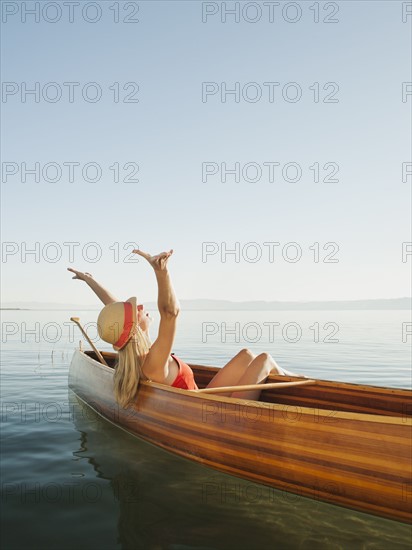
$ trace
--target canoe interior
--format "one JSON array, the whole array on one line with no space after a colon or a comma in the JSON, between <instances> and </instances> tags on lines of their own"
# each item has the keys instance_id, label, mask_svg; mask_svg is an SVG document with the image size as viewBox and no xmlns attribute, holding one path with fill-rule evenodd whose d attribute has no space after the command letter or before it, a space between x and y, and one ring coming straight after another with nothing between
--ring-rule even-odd
<instances>
[{"instance_id":1,"label":"canoe interior","mask_svg":"<svg viewBox=\"0 0 412 550\"><path fill-rule=\"evenodd\" d=\"M317 380L316 384L286 388L282 390L271 389L262 391L260 401L270 403L284 404L290 406L311 407L333 411L341 411L383 415L387 416L412 417L412 390L362 385L322 380ZM190 364L194 372L196 382L200 390L206 386L219 369L218 367ZM101 352L110 367L114 367L117 360L117 354L112 352ZM301 378L290 377L275 375L270 375L268 382L301 380ZM84 352L93 359L98 360L93 350Z\"/></svg>"}]
</instances>

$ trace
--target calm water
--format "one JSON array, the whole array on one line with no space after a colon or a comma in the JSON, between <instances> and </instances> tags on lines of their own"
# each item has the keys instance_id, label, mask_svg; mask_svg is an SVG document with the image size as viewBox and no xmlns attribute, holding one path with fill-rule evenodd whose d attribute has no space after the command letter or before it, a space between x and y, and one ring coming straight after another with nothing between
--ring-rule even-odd
<instances>
[{"instance_id":1,"label":"calm water","mask_svg":"<svg viewBox=\"0 0 412 550\"><path fill-rule=\"evenodd\" d=\"M211 549L348 550L353 549L394 550L412 548L412 534L409 526L277 491L216 472L165 452L139 440L114 427L80 404L67 385L69 363L80 338L79 331L68 322L71 315L78 315L88 326L88 334L96 340L95 324L97 312L28 311L14 312L3 311L1 384L2 400L2 549L149 549L158 550ZM243 346L256 352L269 351L286 369L319 378L411 388L410 341L405 333L410 320L406 311L257 312L187 312L182 314L174 351L187 361L221 366Z\"/></svg>"}]
</instances>

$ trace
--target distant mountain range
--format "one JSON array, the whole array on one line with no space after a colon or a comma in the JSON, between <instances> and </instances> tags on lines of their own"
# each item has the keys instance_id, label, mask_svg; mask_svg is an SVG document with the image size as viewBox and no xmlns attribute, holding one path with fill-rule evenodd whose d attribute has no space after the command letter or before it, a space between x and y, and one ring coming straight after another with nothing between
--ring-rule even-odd
<instances>
[{"instance_id":1,"label":"distant mountain range","mask_svg":"<svg viewBox=\"0 0 412 550\"><path fill-rule=\"evenodd\" d=\"M412 297L404 297L403 298L336 301L283 301L251 301L237 302L222 300L210 300L206 299L188 300L180 300L182 310L206 310L210 311L253 310L271 311L282 310L408 310L412 308ZM10 302L1 304L0 309L45 310L69 310L74 314L80 311L95 310L100 310L102 306L98 304L89 305L81 304L54 303L42 302ZM157 308L157 302L149 302L144 305L148 310Z\"/></svg>"}]
</instances>

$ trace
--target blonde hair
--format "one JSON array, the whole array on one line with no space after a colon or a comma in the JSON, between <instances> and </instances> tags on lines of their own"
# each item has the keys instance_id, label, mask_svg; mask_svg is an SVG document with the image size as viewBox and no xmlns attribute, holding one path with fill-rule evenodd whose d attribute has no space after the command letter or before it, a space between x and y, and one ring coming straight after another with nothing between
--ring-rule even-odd
<instances>
[{"instance_id":1,"label":"blonde hair","mask_svg":"<svg viewBox=\"0 0 412 550\"><path fill-rule=\"evenodd\" d=\"M115 399L121 407L126 408L130 406L135 398L140 380L143 374L142 367L151 345L149 338L138 325L135 333L131 338L124 348L118 351L118 363L115 369L114 378L114 391Z\"/></svg>"}]
</instances>

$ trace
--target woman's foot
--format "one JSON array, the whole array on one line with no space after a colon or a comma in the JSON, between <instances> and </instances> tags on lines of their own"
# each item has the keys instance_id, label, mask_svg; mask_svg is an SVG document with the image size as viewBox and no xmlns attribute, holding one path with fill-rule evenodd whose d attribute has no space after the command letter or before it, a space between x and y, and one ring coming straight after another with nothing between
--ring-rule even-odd
<instances>
[{"instance_id":1,"label":"woman's foot","mask_svg":"<svg viewBox=\"0 0 412 550\"><path fill-rule=\"evenodd\" d=\"M280 372L280 374L287 376L297 377L308 378L308 377L303 375L294 373L283 368L277 365L277 367Z\"/></svg>"}]
</instances>

